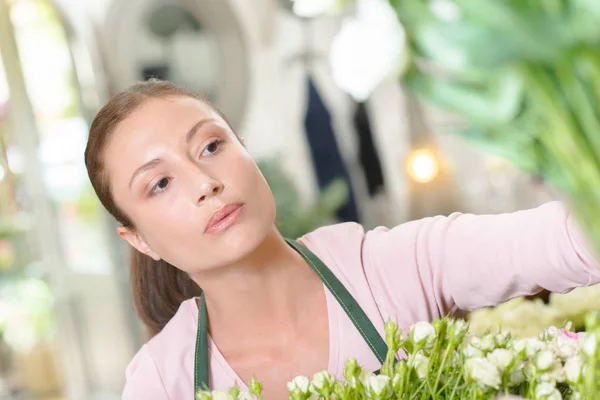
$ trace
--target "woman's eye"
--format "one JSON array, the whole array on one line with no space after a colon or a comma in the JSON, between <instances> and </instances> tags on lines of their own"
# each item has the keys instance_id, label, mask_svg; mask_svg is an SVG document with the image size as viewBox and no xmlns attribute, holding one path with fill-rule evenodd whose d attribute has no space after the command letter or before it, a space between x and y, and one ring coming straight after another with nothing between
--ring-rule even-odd
<instances>
[{"instance_id":1,"label":"woman's eye","mask_svg":"<svg viewBox=\"0 0 600 400\"><path fill-rule=\"evenodd\" d=\"M205 156L214 154L220 149L221 141L222 140L215 140L206 146L202 152L202 156Z\"/></svg>"},{"instance_id":2,"label":"woman's eye","mask_svg":"<svg viewBox=\"0 0 600 400\"><path fill-rule=\"evenodd\" d=\"M162 178L154 185L151 191L151 195L153 195L161 192L165 190L167 187L169 183L169 179L167 178Z\"/></svg>"}]
</instances>

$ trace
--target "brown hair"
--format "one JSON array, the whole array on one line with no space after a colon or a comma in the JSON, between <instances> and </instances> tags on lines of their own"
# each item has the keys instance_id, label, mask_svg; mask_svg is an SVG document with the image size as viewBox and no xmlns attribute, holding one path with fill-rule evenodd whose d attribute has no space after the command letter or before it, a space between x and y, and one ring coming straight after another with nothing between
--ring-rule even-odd
<instances>
[{"instance_id":1,"label":"brown hair","mask_svg":"<svg viewBox=\"0 0 600 400\"><path fill-rule=\"evenodd\" d=\"M85 153L85 163L92 186L104 207L119 223L128 228L134 228L132 221L116 204L112 195L108 177L104 167L104 152L107 143L117 126L148 100L154 98L179 97L190 97L206 103L224 118L220 112L199 94L185 89L170 82L153 79L135 84L128 89L116 95L98 112L91 126ZM130 271L130 287L134 305L139 316L153 336L160 332L176 312L183 301L201 294L201 290L187 274L163 260L158 261L132 248Z\"/></svg>"}]
</instances>

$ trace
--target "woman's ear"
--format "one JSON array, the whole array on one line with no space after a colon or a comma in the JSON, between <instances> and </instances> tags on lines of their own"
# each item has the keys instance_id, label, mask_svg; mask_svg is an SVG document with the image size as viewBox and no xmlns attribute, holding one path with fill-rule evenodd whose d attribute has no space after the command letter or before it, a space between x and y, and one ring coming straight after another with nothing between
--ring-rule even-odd
<instances>
[{"instance_id":1,"label":"woman's ear","mask_svg":"<svg viewBox=\"0 0 600 400\"><path fill-rule=\"evenodd\" d=\"M156 253L152 251L146 243L137 232L133 229L121 226L117 228L117 233L133 247L140 252L152 258L157 261L161 259Z\"/></svg>"}]
</instances>

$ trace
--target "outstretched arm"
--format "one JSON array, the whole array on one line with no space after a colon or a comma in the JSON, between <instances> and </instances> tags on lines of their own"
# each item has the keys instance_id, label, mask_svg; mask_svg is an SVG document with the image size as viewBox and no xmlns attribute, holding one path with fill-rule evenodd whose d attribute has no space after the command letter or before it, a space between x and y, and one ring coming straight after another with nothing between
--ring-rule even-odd
<instances>
[{"instance_id":1,"label":"outstretched arm","mask_svg":"<svg viewBox=\"0 0 600 400\"><path fill-rule=\"evenodd\" d=\"M552 202L531 210L506 214L478 216L458 213L445 217L433 217L400 225L393 229L378 228L366 234L363 244L363 266L377 301L383 312L406 322L442 316L457 308L469 310L498 304L515 297L534 294L544 289L554 292L566 292L574 288L594 284L600 282L600 270L572 216L561 202Z\"/></svg>"}]
</instances>

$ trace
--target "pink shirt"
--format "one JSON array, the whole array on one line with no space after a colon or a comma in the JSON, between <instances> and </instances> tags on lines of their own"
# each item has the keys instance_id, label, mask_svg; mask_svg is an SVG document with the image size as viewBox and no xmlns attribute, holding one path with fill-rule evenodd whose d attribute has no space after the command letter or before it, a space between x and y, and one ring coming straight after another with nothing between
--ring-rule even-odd
<instances>
[{"instance_id":1,"label":"pink shirt","mask_svg":"<svg viewBox=\"0 0 600 400\"><path fill-rule=\"evenodd\" d=\"M327 265L355 298L374 325L384 337L383 323L390 317L397 320L403 330L418 321L435 319L457 309L469 310L494 305L518 296L533 294L544 288L553 292L565 292L571 289L600 282L599 270L572 218L560 202L552 202L532 210L500 215L477 216L456 213L448 217L435 217L402 224L393 229L381 228L366 232L356 223L347 223L320 228L300 240ZM127 369L127 381L123 396L124 400L192 399L194 384L194 355L198 313L194 299L184 302L163 331L142 347ZM354 356L360 365L370 370L378 370L380 364L348 317L330 293L326 290L330 335L329 371L341 379L345 360ZM248 390L209 338L211 389L231 387L236 381L243 390Z\"/></svg>"}]
</instances>

